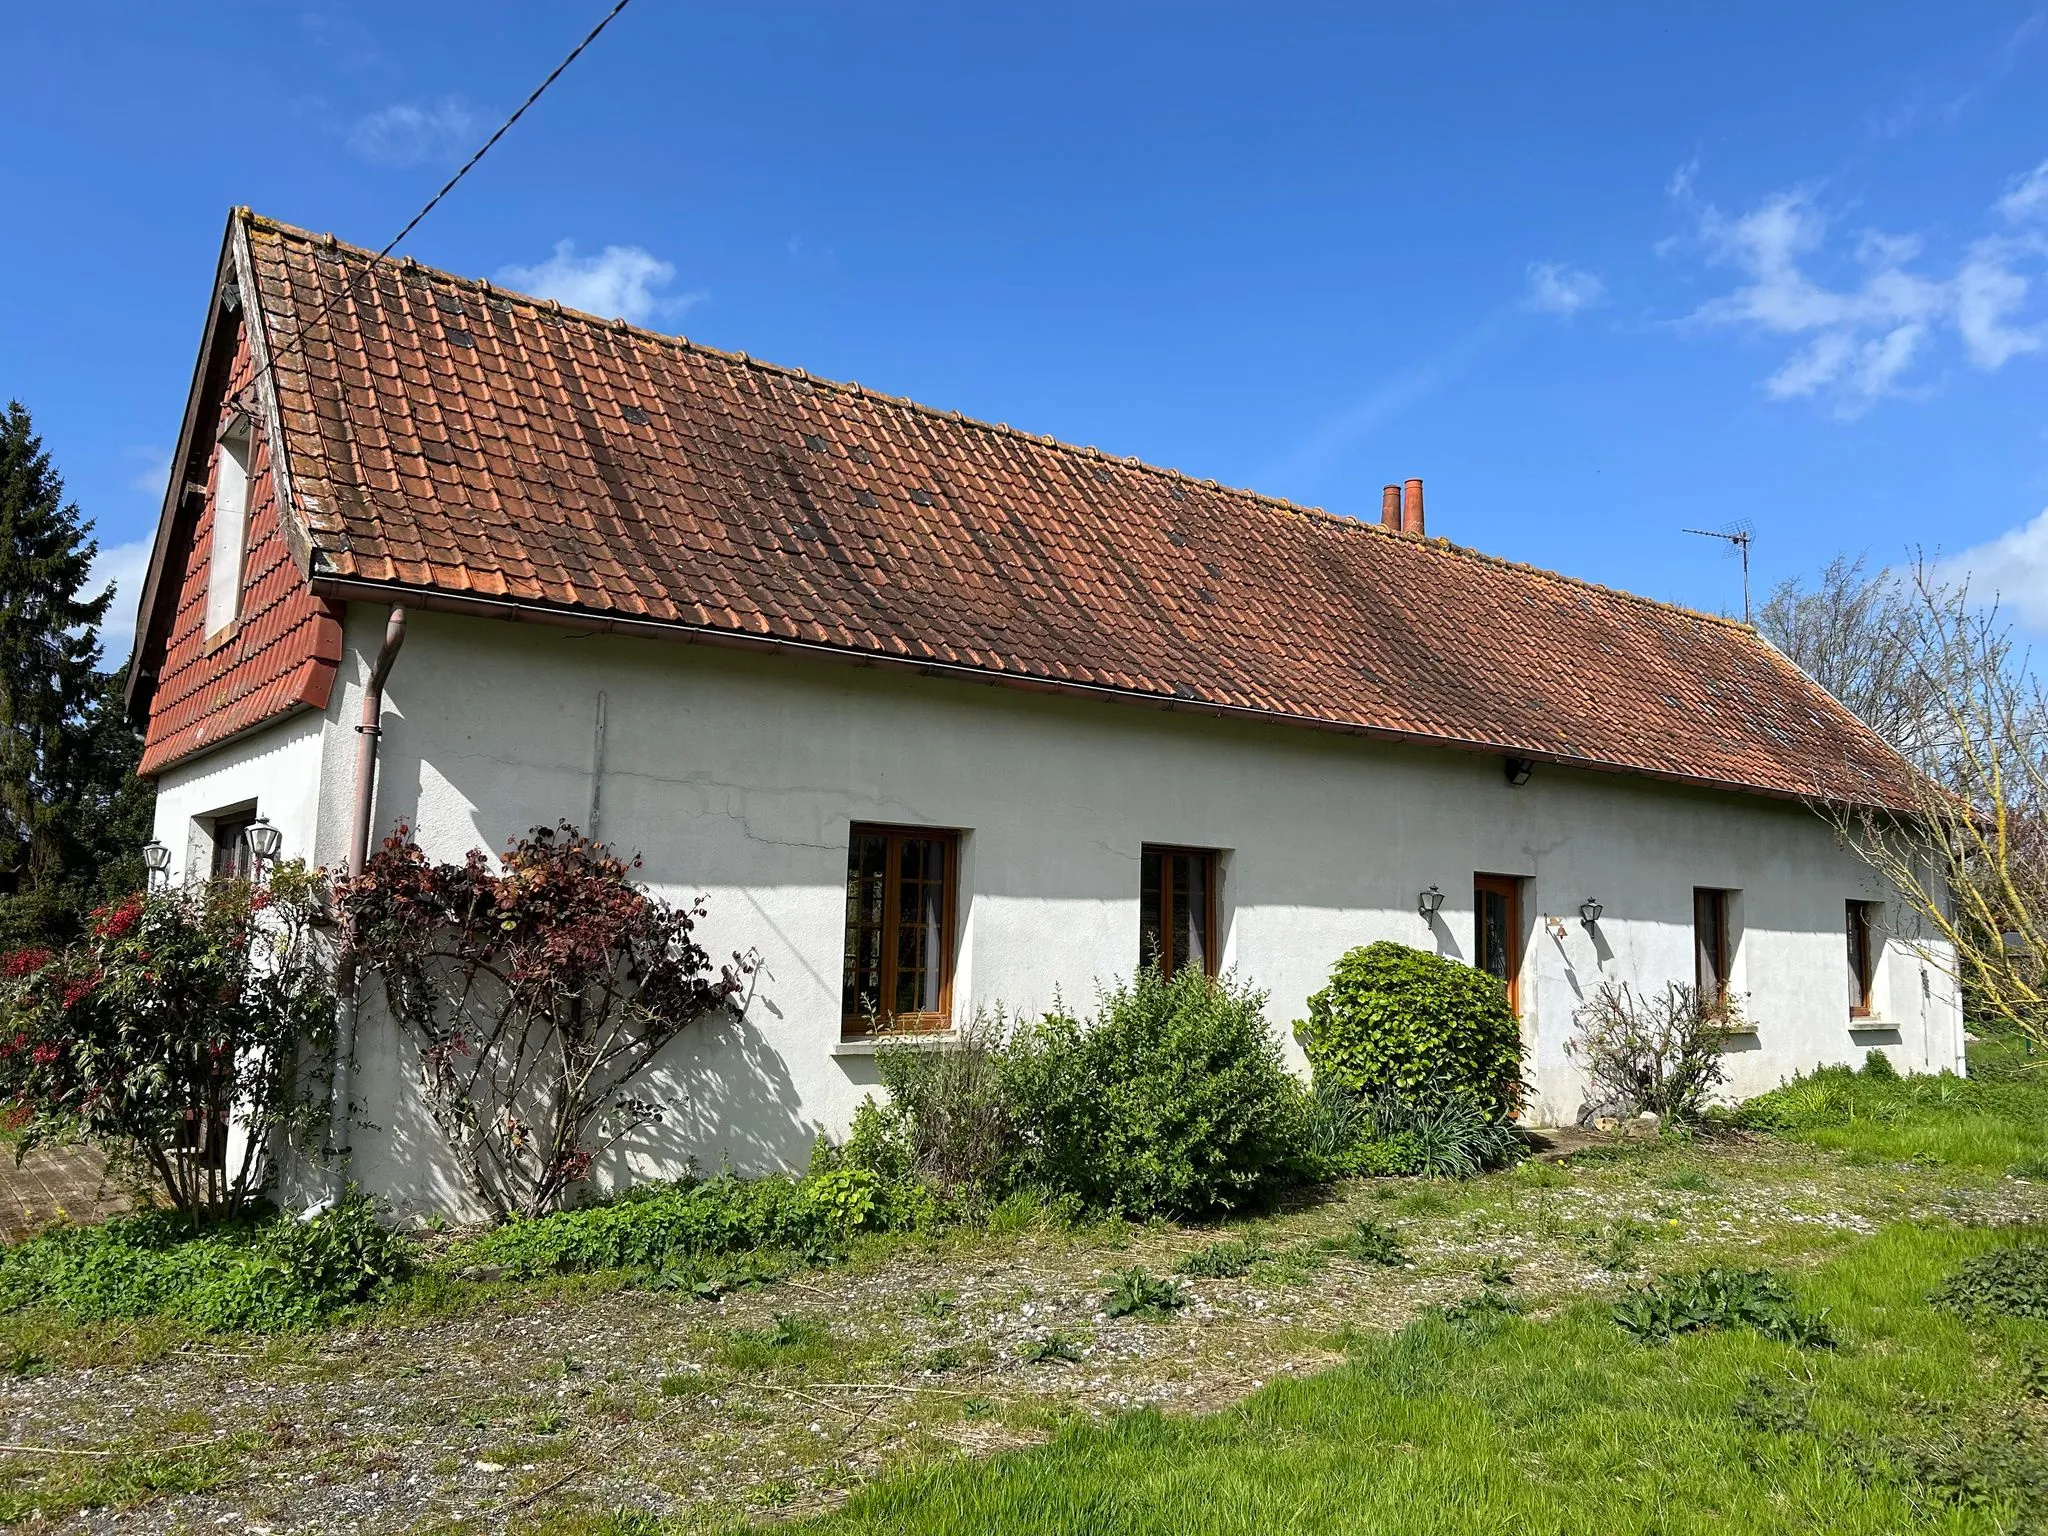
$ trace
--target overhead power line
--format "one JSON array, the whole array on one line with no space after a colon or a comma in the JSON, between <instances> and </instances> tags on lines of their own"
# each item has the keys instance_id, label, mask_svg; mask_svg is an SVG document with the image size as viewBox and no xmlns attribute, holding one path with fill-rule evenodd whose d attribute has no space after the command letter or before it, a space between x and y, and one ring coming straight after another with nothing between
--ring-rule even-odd
<instances>
[{"instance_id":1,"label":"overhead power line","mask_svg":"<svg viewBox=\"0 0 2048 1536\"><path fill-rule=\"evenodd\" d=\"M338 302L352 298L357 284L376 269L463 180L630 4L632 0L617 0L610 9L564 57L452 176L413 214L392 238L344 285L340 293L324 301L309 320L300 321L296 335L271 354L264 373L273 377L278 361L302 347L311 330L327 318Z\"/></svg>"}]
</instances>

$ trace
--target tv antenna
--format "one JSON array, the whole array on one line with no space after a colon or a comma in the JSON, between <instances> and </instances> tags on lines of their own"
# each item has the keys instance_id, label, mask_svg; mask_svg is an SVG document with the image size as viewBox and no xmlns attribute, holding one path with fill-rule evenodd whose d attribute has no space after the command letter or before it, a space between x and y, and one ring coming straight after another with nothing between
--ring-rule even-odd
<instances>
[{"instance_id":1,"label":"tv antenna","mask_svg":"<svg viewBox=\"0 0 2048 1536\"><path fill-rule=\"evenodd\" d=\"M1749 570L1750 547L1755 535L1754 525L1747 517L1724 525L1721 530L1683 529L1684 533L1726 541L1729 547L1726 553L1739 554L1742 566L1743 602L1744 621L1745 625L1752 624Z\"/></svg>"}]
</instances>

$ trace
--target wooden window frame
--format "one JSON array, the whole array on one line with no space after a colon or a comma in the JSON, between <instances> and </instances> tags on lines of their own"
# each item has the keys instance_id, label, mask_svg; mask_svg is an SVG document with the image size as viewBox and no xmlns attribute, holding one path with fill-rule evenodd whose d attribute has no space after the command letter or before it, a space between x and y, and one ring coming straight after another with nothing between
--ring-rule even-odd
<instances>
[{"instance_id":1,"label":"wooden window frame","mask_svg":"<svg viewBox=\"0 0 2048 1536\"><path fill-rule=\"evenodd\" d=\"M254 806L244 810L219 814L212 819L211 841L212 845L209 861L210 878L250 880L254 873L253 853L248 849L246 833L258 818ZM240 850L229 853L229 847ZM223 860L224 851L229 855Z\"/></svg>"},{"instance_id":2,"label":"wooden window frame","mask_svg":"<svg viewBox=\"0 0 2048 1536\"><path fill-rule=\"evenodd\" d=\"M1482 893L1502 896L1506 903L1506 926L1508 949L1505 984L1510 1009L1519 1017L1519 976L1524 957L1521 924L1522 878L1495 874L1475 873L1473 878L1474 964L1483 970L1483 912Z\"/></svg>"},{"instance_id":3,"label":"wooden window frame","mask_svg":"<svg viewBox=\"0 0 2048 1536\"><path fill-rule=\"evenodd\" d=\"M250 523L255 484L254 463L255 434L250 419L238 412L223 428L216 440L208 558L208 584L204 602L202 645L209 651L236 632L242 614L251 532ZM227 520L224 506L231 476L233 481L232 513L235 525L232 539L226 537Z\"/></svg>"},{"instance_id":4,"label":"wooden window frame","mask_svg":"<svg viewBox=\"0 0 2048 1536\"><path fill-rule=\"evenodd\" d=\"M1201 858L1206 865L1204 927L1204 972L1212 979L1218 974L1221 946L1217 935L1218 889L1221 860L1217 849L1146 843L1141 845L1140 920L1141 952L1145 923L1143 904L1142 860L1147 856L1156 855L1161 858L1159 929L1162 939L1158 958L1162 977L1173 975L1171 948L1171 917L1173 906L1172 859L1181 855ZM1149 963L1149 958L1140 953L1140 965Z\"/></svg>"},{"instance_id":5,"label":"wooden window frame","mask_svg":"<svg viewBox=\"0 0 2048 1536\"><path fill-rule=\"evenodd\" d=\"M1847 958L1856 995L1850 1006L1849 1016L1853 1021L1874 1019L1878 947L1873 922L1874 903L1850 899L1846 904Z\"/></svg>"},{"instance_id":6,"label":"wooden window frame","mask_svg":"<svg viewBox=\"0 0 2048 1536\"><path fill-rule=\"evenodd\" d=\"M881 956L877 992L882 999L893 996L898 978L897 946L900 933L900 902L901 852L903 842L911 840L941 842L945 851L939 962L939 1006L936 1012L884 1015L875 1019L846 1012L843 980L846 955L842 953L842 1039L864 1039L880 1034L940 1034L951 1030L953 973L956 956L956 915L959 886L960 832L954 829L853 822L849 827L847 847L850 860L856 839L876 836L886 841L883 881ZM853 942L850 909L843 943Z\"/></svg>"},{"instance_id":7,"label":"wooden window frame","mask_svg":"<svg viewBox=\"0 0 2048 1536\"><path fill-rule=\"evenodd\" d=\"M1693 891L1693 942L1695 966L1695 992L1701 992L1700 962L1703 950L1707 953L1718 989L1715 998L1698 998L1701 1006L1721 1003L1732 991L1731 969L1736 947L1731 911L1733 891L1727 888L1695 887ZM1702 930L1701 919L1703 898L1710 902L1716 915L1714 942L1710 946Z\"/></svg>"}]
</instances>

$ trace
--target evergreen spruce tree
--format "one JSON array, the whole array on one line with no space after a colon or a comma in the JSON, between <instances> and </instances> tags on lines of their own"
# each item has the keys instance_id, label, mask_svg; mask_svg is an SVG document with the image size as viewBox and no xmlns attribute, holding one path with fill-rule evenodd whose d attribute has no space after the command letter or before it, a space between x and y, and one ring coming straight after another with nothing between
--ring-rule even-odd
<instances>
[{"instance_id":1,"label":"evergreen spruce tree","mask_svg":"<svg viewBox=\"0 0 2048 1536\"><path fill-rule=\"evenodd\" d=\"M0 423L0 942L66 938L77 929L84 905L122 874L106 865L126 852L113 842L134 832L138 795L146 804L147 788L131 784L138 748L120 713L118 684L96 672L101 655L96 631L114 597L111 586L97 595L84 594L97 548L91 525L63 495L63 485L20 402L10 402Z\"/></svg>"}]
</instances>

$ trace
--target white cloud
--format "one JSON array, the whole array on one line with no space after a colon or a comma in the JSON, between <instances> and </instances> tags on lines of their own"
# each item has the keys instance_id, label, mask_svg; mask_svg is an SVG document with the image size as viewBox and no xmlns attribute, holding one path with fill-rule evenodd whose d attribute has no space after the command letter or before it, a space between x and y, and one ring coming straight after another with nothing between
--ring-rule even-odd
<instances>
[{"instance_id":1,"label":"white cloud","mask_svg":"<svg viewBox=\"0 0 2048 1536\"><path fill-rule=\"evenodd\" d=\"M1972 366L1987 372L2048 343L2041 328L2016 324L2029 298L2029 278L2015 267L2048 249L2030 236L1979 239L1947 276L1928 275L1921 266L1923 243L1917 236L1865 230L1832 281L1813 274L1829 257L1829 220L1808 189L1775 193L1741 216L1729 217L1710 204L1699 209L1696 239L1710 263L1735 269L1745 280L1697 308L1692 320L1797 341L1793 351L1764 381L1765 392L1774 398L1825 397L1841 415L1856 415L1880 398L1907 393L1909 371L1950 332Z\"/></svg>"},{"instance_id":2,"label":"white cloud","mask_svg":"<svg viewBox=\"0 0 2048 1536\"><path fill-rule=\"evenodd\" d=\"M125 449L124 457L141 466L127 481L130 489L150 499L160 501L165 495L171 466L172 450L154 446Z\"/></svg>"},{"instance_id":3,"label":"white cloud","mask_svg":"<svg viewBox=\"0 0 2048 1536\"><path fill-rule=\"evenodd\" d=\"M2013 222L2025 222L2048 214L2048 159L2029 172L2012 178L1995 206L2002 215Z\"/></svg>"},{"instance_id":4,"label":"white cloud","mask_svg":"<svg viewBox=\"0 0 2048 1536\"><path fill-rule=\"evenodd\" d=\"M2005 241L1985 240L1973 246L1955 281L1956 322L1972 361L1981 368L1996 369L2016 355L2040 350L2044 343L2043 327L2013 328L2004 321L2025 304L2029 280L2010 269L2006 262L2026 249Z\"/></svg>"},{"instance_id":5,"label":"white cloud","mask_svg":"<svg viewBox=\"0 0 2048 1536\"><path fill-rule=\"evenodd\" d=\"M94 596L112 581L116 590L99 632L105 666L113 667L125 662L132 647L136 614L153 544L152 537L100 548L94 560L84 592Z\"/></svg>"},{"instance_id":6,"label":"white cloud","mask_svg":"<svg viewBox=\"0 0 2048 1536\"><path fill-rule=\"evenodd\" d=\"M1997 602L2029 628L2048 632L2048 509L2027 523L1941 563L1937 575L1955 585L1967 584L1974 599Z\"/></svg>"},{"instance_id":7,"label":"white cloud","mask_svg":"<svg viewBox=\"0 0 2048 1536\"><path fill-rule=\"evenodd\" d=\"M376 164L407 166L430 160L450 160L476 147L481 123L475 111L460 98L451 96L429 105L400 102L359 119L348 132L349 146L358 154Z\"/></svg>"},{"instance_id":8,"label":"white cloud","mask_svg":"<svg viewBox=\"0 0 2048 1536\"><path fill-rule=\"evenodd\" d=\"M494 281L514 290L560 301L564 305L608 318L621 317L635 323L678 315L707 296L700 291L672 295L661 293L675 278L675 267L637 246L607 246L598 256L578 257L572 241L562 240L548 260L532 266L506 266L495 274Z\"/></svg>"},{"instance_id":9,"label":"white cloud","mask_svg":"<svg viewBox=\"0 0 2048 1536\"><path fill-rule=\"evenodd\" d=\"M1567 316L1602 302L1605 296L1604 284L1597 274L1556 262L1535 262L1528 267L1525 306L1539 312Z\"/></svg>"}]
</instances>

